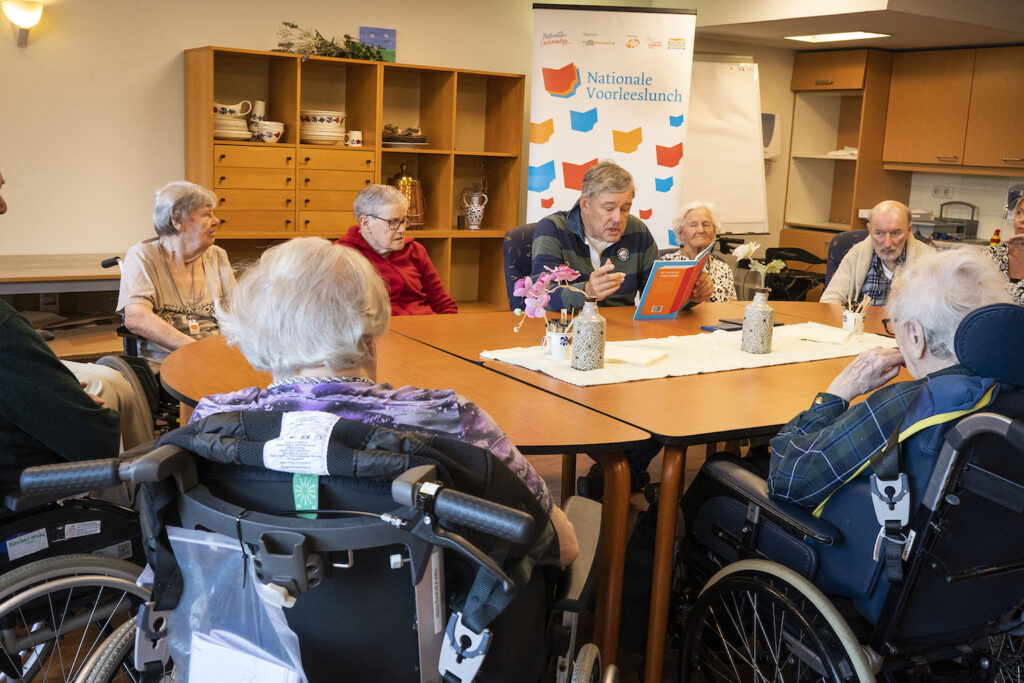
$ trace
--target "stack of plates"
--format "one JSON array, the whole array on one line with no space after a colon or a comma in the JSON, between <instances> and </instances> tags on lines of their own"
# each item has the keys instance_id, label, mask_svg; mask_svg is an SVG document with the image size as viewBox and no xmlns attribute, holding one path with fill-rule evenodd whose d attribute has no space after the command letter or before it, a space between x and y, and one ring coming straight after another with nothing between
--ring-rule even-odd
<instances>
[{"instance_id":1,"label":"stack of plates","mask_svg":"<svg viewBox=\"0 0 1024 683\"><path fill-rule=\"evenodd\" d=\"M241 141L246 141L251 139L252 135L247 126L245 119L229 115L214 114L214 137L218 139Z\"/></svg>"},{"instance_id":2,"label":"stack of plates","mask_svg":"<svg viewBox=\"0 0 1024 683\"><path fill-rule=\"evenodd\" d=\"M328 110L300 110L300 141L311 144L326 145L344 144L345 138L344 120L346 116L345 112Z\"/></svg>"}]
</instances>

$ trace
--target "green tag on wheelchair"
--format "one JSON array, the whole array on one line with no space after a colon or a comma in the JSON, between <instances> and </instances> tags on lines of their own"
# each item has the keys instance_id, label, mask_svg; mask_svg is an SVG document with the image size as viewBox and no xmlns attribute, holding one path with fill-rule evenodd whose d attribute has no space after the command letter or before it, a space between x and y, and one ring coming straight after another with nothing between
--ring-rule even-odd
<instances>
[{"instance_id":1,"label":"green tag on wheelchair","mask_svg":"<svg viewBox=\"0 0 1024 683\"><path fill-rule=\"evenodd\" d=\"M293 497L296 510L313 510L318 509L318 486L319 476L308 474L293 474ZM297 516L309 519L316 519L317 515L314 513L300 514Z\"/></svg>"}]
</instances>

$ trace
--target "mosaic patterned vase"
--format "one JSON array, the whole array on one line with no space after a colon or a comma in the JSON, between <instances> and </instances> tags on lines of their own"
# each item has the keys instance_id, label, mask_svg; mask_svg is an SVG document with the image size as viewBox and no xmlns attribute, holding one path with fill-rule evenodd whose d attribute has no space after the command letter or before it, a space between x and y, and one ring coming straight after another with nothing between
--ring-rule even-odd
<instances>
[{"instance_id":1,"label":"mosaic patterned vase","mask_svg":"<svg viewBox=\"0 0 1024 683\"><path fill-rule=\"evenodd\" d=\"M771 352L772 337L774 322L774 311L768 303L767 299L770 289L755 289L753 301L745 307L744 313L741 342L741 350L750 353L764 354Z\"/></svg>"}]
</instances>

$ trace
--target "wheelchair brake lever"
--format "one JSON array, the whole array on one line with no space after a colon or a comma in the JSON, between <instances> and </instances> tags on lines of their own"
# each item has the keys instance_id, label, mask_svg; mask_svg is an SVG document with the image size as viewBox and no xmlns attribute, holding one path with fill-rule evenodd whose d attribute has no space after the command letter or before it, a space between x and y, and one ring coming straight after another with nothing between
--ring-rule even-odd
<instances>
[{"instance_id":1,"label":"wheelchair brake lever","mask_svg":"<svg viewBox=\"0 0 1024 683\"><path fill-rule=\"evenodd\" d=\"M458 534L437 528L434 518L426 515L418 515L418 519L410 532L426 541L458 552L485 569L499 580L505 593L511 593L515 588L514 582L491 558L487 556L469 541Z\"/></svg>"}]
</instances>

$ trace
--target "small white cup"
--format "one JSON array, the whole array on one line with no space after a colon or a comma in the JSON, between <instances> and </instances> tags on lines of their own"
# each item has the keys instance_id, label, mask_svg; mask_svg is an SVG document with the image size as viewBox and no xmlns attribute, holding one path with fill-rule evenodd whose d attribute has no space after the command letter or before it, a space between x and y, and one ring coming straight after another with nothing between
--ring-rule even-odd
<instances>
[{"instance_id":1,"label":"small white cup","mask_svg":"<svg viewBox=\"0 0 1024 683\"><path fill-rule=\"evenodd\" d=\"M252 105L250 116L250 121L264 121L266 118L266 101L255 100Z\"/></svg>"},{"instance_id":2,"label":"small white cup","mask_svg":"<svg viewBox=\"0 0 1024 683\"><path fill-rule=\"evenodd\" d=\"M568 360L570 356L571 344L571 333L567 332L547 331L541 345L544 353L546 357L552 360Z\"/></svg>"},{"instance_id":3,"label":"small white cup","mask_svg":"<svg viewBox=\"0 0 1024 683\"><path fill-rule=\"evenodd\" d=\"M363 144L363 139L362 132L358 130L349 130L346 134L346 140L345 144L348 146L357 147L361 147Z\"/></svg>"},{"instance_id":4,"label":"small white cup","mask_svg":"<svg viewBox=\"0 0 1024 683\"><path fill-rule=\"evenodd\" d=\"M861 335L864 331L864 313L853 311L848 309L844 309L843 314L843 329L855 335Z\"/></svg>"}]
</instances>

